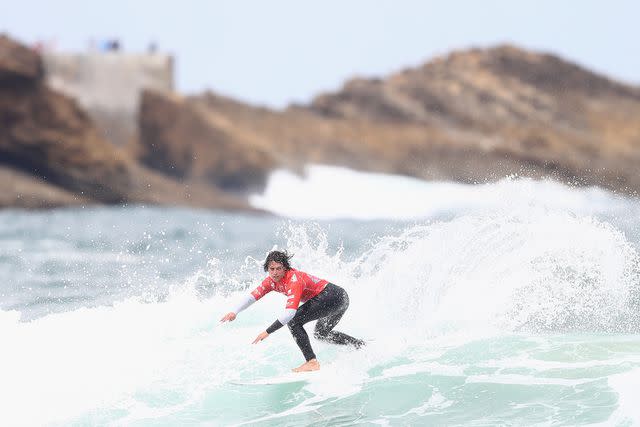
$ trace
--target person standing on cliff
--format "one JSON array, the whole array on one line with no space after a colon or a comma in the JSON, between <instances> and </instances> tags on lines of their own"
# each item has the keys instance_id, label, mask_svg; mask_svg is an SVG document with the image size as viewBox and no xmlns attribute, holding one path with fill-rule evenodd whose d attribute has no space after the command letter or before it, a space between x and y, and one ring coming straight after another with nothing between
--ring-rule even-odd
<instances>
[{"instance_id":1,"label":"person standing on cliff","mask_svg":"<svg viewBox=\"0 0 640 427\"><path fill-rule=\"evenodd\" d=\"M284 325L288 326L296 343L307 361L292 371L296 372L320 370L320 366L303 325L314 320L318 320L313 334L316 338L324 341L342 345L349 345L359 349L365 342L333 329L349 307L349 300L346 290L334 284L291 267L289 261L293 257L286 252L273 251L268 254L263 266L264 270L269 276L263 280L261 284L242 300L234 310L228 313L222 318L221 322L233 321L240 312L268 293L274 290L287 296L287 303L284 311L271 326L257 336L252 344L257 344Z\"/></svg>"}]
</instances>

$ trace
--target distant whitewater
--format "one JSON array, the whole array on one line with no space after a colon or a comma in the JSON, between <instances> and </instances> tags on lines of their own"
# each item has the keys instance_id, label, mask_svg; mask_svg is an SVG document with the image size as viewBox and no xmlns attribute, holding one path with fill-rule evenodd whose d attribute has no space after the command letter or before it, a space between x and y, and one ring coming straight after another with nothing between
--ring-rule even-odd
<instances>
[{"instance_id":1,"label":"distant whitewater","mask_svg":"<svg viewBox=\"0 0 640 427\"><path fill-rule=\"evenodd\" d=\"M511 177L492 184L470 185L447 182L424 181L414 178L393 175L358 172L343 168L319 165L311 165L306 168L302 177L286 170L279 170L270 175L264 194L250 196L250 202L253 206L284 216L294 218L326 219L349 218L368 220L373 219L395 219L400 220L423 219L473 210L502 208L525 209L531 206L565 210L576 210L587 214L627 208L625 200L597 187L571 188L551 180L537 181L531 179Z\"/></svg>"},{"instance_id":2,"label":"distant whitewater","mask_svg":"<svg viewBox=\"0 0 640 427\"><path fill-rule=\"evenodd\" d=\"M1 211L0 217L0 334L4 343L0 358L0 402L11 402L0 411L2 425L273 425L633 425L640 422L635 396L640 374L640 202L595 188L573 188L549 181L510 179L480 186L434 183L313 165L302 178L280 171L272 176L265 194L253 196L251 203L289 218L155 207L63 209L47 212ZM282 375L301 363L301 356L285 327L257 346L249 343L271 323L285 302L277 295L268 295L229 324L220 325L217 320L264 276L260 263L273 246L294 252L293 265L345 287L352 302L339 327L370 341L365 350L352 350L313 341L323 369L307 382L270 384L267 379Z\"/></svg>"}]
</instances>

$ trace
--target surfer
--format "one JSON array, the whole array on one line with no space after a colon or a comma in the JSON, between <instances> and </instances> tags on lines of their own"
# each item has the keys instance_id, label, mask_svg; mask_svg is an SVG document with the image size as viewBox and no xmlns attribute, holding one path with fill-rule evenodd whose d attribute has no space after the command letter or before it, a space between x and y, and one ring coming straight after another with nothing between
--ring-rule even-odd
<instances>
[{"instance_id":1,"label":"surfer","mask_svg":"<svg viewBox=\"0 0 640 427\"><path fill-rule=\"evenodd\" d=\"M263 280L261 284L242 300L234 310L228 313L222 318L220 322L233 321L240 312L268 293L274 290L287 296L286 306L284 311L275 322L257 336L253 344L260 342L284 325L288 326L296 343L307 361L293 370L294 372L313 371L320 369L320 365L312 348L307 334L302 325L314 320L318 320L315 328L314 335L317 339L337 344L348 345L358 348L364 345L364 341L355 338L341 332L333 330L349 306L349 300L346 290L332 283L295 269L290 266L291 255L286 252L278 251L273 251L268 254L263 266L264 270L269 276Z\"/></svg>"}]
</instances>

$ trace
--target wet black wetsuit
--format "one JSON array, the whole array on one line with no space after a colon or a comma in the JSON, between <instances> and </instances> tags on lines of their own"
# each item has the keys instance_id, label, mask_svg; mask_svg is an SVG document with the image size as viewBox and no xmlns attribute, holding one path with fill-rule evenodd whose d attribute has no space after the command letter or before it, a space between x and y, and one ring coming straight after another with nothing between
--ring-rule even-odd
<instances>
[{"instance_id":1,"label":"wet black wetsuit","mask_svg":"<svg viewBox=\"0 0 640 427\"><path fill-rule=\"evenodd\" d=\"M289 321L288 326L296 342L307 361L316 358L303 325L314 320L318 320L313 334L317 339L341 345L350 345L359 348L365 344L362 340L352 337L344 333L333 330L349 306L349 298L347 292L342 288L329 282L320 293L303 304L298 308L293 318ZM271 333L280 328L282 324L278 320L265 331Z\"/></svg>"}]
</instances>

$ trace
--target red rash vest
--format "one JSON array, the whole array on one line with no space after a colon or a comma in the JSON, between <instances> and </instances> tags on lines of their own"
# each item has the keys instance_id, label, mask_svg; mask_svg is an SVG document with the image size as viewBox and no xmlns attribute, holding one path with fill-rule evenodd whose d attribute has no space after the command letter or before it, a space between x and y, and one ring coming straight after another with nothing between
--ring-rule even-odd
<instances>
[{"instance_id":1,"label":"red rash vest","mask_svg":"<svg viewBox=\"0 0 640 427\"><path fill-rule=\"evenodd\" d=\"M300 303L303 303L319 294L325 287L328 282L327 280L321 279L301 271L291 268L285 274L281 281L275 282L269 277L265 278L259 286L250 293L257 301L272 290L287 295L286 309L292 309L297 310Z\"/></svg>"}]
</instances>

